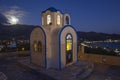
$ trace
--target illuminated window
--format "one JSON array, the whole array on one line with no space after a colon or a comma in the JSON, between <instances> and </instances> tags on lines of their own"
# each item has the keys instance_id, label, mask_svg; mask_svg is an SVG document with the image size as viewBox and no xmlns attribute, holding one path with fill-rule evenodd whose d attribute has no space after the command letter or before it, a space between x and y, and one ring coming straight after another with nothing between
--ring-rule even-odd
<instances>
[{"instance_id":1,"label":"illuminated window","mask_svg":"<svg viewBox=\"0 0 120 80\"><path fill-rule=\"evenodd\" d=\"M35 53L36 51L37 53L37 41L34 41L33 48Z\"/></svg>"},{"instance_id":2,"label":"illuminated window","mask_svg":"<svg viewBox=\"0 0 120 80\"><path fill-rule=\"evenodd\" d=\"M66 46L67 50L67 51L72 50L72 37L69 33L66 38L67 44Z\"/></svg>"},{"instance_id":3,"label":"illuminated window","mask_svg":"<svg viewBox=\"0 0 120 80\"><path fill-rule=\"evenodd\" d=\"M66 24L70 24L69 21L69 17L67 15L66 17Z\"/></svg>"},{"instance_id":4,"label":"illuminated window","mask_svg":"<svg viewBox=\"0 0 120 80\"><path fill-rule=\"evenodd\" d=\"M42 52L42 44L39 40L38 43L38 52Z\"/></svg>"},{"instance_id":5,"label":"illuminated window","mask_svg":"<svg viewBox=\"0 0 120 80\"><path fill-rule=\"evenodd\" d=\"M66 39L66 64L70 63L71 61L72 63L73 57L72 59L73 49L73 39L71 34L67 34Z\"/></svg>"},{"instance_id":6,"label":"illuminated window","mask_svg":"<svg viewBox=\"0 0 120 80\"><path fill-rule=\"evenodd\" d=\"M57 24L60 25L60 15L57 15Z\"/></svg>"},{"instance_id":7,"label":"illuminated window","mask_svg":"<svg viewBox=\"0 0 120 80\"><path fill-rule=\"evenodd\" d=\"M22 50L23 51L26 49L23 47Z\"/></svg>"},{"instance_id":8,"label":"illuminated window","mask_svg":"<svg viewBox=\"0 0 120 80\"><path fill-rule=\"evenodd\" d=\"M51 15L47 15L47 23L48 25L51 24Z\"/></svg>"}]
</instances>

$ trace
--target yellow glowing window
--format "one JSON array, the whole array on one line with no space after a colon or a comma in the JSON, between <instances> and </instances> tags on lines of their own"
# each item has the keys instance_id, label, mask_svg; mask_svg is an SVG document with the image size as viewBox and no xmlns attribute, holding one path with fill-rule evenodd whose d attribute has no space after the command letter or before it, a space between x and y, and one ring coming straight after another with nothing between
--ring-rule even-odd
<instances>
[{"instance_id":1,"label":"yellow glowing window","mask_svg":"<svg viewBox=\"0 0 120 80\"><path fill-rule=\"evenodd\" d=\"M57 24L60 25L60 15L57 15Z\"/></svg>"},{"instance_id":2,"label":"yellow glowing window","mask_svg":"<svg viewBox=\"0 0 120 80\"><path fill-rule=\"evenodd\" d=\"M26 50L24 49L26 48L22 48L22 51Z\"/></svg>"},{"instance_id":3,"label":"yellow glowing window","mask_svg":"<svg viewBox=\"0 0 120 80\"><path fill-rule=\"evenodd\" d=\"M51 15L47 15L47 24L50 24L51 22Z\"/></svg>"},{"instance_id":4,"label":"yellow glowing window","mask_svg":"<svg viewBox=\"0 0 120 80\"><path fill-rule=\"evenodd\" d=\"M37 52L37 42L35 40L34 43L33 47L35 52Z\"/></svg>"},{"instance_id":5,"label":"yellow glowing window","mask_svg":"<svg viewBox=\"0 0 120 80\"><path fill-rule=\"evenodd\" d=\"M72 38L71 34L68 34L66 38L66 47L67 51L72 50Z\"/></svg>"},{"instance_id":6,"label":"yellow glowing window","mask_svg":"<svg viewBox=\"0 0 120 80\"><path fill-rule=\"evenodd\" d=\"M71 40L67 40L67 50L72 50L72 44Z\"/></svg>"}]
</instances>

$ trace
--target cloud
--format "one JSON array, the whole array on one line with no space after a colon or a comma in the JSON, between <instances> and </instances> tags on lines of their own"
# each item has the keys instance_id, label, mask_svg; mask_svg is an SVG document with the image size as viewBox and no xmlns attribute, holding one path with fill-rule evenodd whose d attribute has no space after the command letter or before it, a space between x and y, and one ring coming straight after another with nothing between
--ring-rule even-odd
<instances>
[{"instance_id":1,"label":"cloud","mask_svg":"<svg viewBox=\"0 0 120 80\"><path fill-rule=\"evenodd\" d=\"M0 24L8 24L8 20L1 12L0 15Z\"/></svg>"},{"instance_id":2,"label":"cloud","mask_svg":"<svg viewBox=\"0 0 120 80\"><path fill-rule=\"evenodd\" d=\"M10 15L15 16L18 18L24 17L25 16L25 12L20 9L19 7L15 6L14 6L9 9L11 10L6 11L4 14L8 16Z\"/></svg>"},{"instance_id":3,"label":"cloud","mask_svg":"<svg viewBox=\"0 0 120 80\"><path fill-rule=\"evenodd\" d=\"M11 7L1 13L8 19L8 23L10 23L11 16L12 17L17 17L15 18L19 19L20 23L19 21L20 24L22 20L22 18L26 16L26 12L21 9L21 8L17 6L13 6Z\"/></svg>"}]
</instances>

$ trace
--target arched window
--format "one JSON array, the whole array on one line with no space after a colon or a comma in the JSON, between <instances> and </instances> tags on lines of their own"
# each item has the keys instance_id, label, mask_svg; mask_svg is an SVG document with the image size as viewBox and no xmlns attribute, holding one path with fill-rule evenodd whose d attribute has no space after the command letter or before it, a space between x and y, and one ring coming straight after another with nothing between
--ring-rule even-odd
<instances>
[{"instance_id":1,"label":"arched window","mask_svg":"<svg viewBox=\"0 0 120 80\"><path fill-rule=\"evenodd\" d=\"M33 46L34 53L35 52L37 52L37 41L34 41Z\"/></svg>"},{"instance_id":2,"label":"arched window","mask_svg":"<svg viewBox=\"0 0 120 80\"><path fill-rule=\"evenodd\" d=\"M68 24L71 24L69 22L69 18L70 17L66 16L66 24L70 25Z\"/></svg>"},{"instance_id":3,"label":"arched window","mask_svg":"<svg viewBox=\"0 0 120 80\"><path fill-rule=\"evenodd\" d=\"M73 57L72 59L73 53L73 39L71 34L67 34L66 37L66 64L67 64L73 61Z\"/></svg>"},{"instance_id":4,"label":"arched window","mask_svg":"<svg viewBox=\"0 0 120 80\"><path fill-rule=\"evenodd\" d=\"M47 23L48 25L51 24L51 15L47 15Z\"/></svg>"},{"instance_id":5,"label":"arched window","mask_svg":"<svg viewBox=\"0 0 120 80\"><path fill-rule=\"evenodd\" d=\"M38 43L38 52L42 52L42 44L39 40Z\"/></svg>"},{"instance_id":6,"label":"arched window","mask_svg":"<svg viewBox=\"0 0 120 80\"><path fill-rule=\"evenodd\" d=\"M60 25L60 15L57 15L57 24Z\"/></svg>"}]
</instances>

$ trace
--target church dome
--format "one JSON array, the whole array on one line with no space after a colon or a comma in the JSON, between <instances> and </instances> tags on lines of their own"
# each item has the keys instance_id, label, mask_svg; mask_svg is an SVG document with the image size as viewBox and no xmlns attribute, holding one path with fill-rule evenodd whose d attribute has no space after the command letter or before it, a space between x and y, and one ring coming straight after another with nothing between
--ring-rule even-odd
<instances>
[{"instance_id":1,"label":"church dome","mask_svg":"<svg viewBox=\"0 0 120 80\"><path fill-rule=\"evenodd\" d=\"M53 7L51 7L49 8L44 11L41 12L44 13L49 10L49 11L53 12L57 12L57 11L61 12L61 11Z\"/></svg>"}]
</instances>

